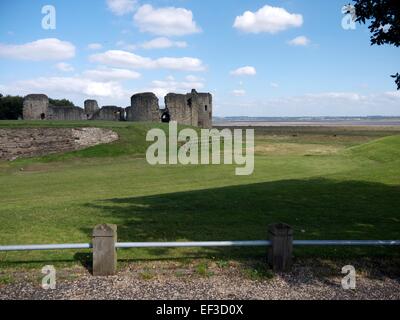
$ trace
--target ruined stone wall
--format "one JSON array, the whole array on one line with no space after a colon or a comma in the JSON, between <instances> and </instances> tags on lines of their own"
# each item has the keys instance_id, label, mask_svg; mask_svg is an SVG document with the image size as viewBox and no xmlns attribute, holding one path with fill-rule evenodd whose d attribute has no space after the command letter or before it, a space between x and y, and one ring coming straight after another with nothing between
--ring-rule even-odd
<instances>
[{"instance_id":1,"label":"ruined stone wall","mask_svg":"<svg viewBox=\"0 0 400 320\"><path fill-rule=\"evenodd\" d=\"M23 103L23 119L26 120L40 120L44 117L45 119L48 115L49 100L47 96L42 94L32 94L25 97Z\"/></svg>"},{"instance_id":2,"label":"ruined stone wall","mask_svg":"<svg viewBox=\"0 0 400 320\"><path fill-rule=\"evenodd\" d=\"M94 114L93 115L91 119L93 120L114 121L123 121L125 118L125 112L124 108L116 107L118 106L104 106Z\"/></svg>"},{"instance_id":3,"label":"ruined stone wall","mask_svg":"<svg viewBox=\"0 0 400 320\"><path fill-rule=\"evenodd\" d=\"M77 150L100 144L113 142L119 139L118 135L111 130L95 128L14 128L12 129L0 129L0 159L12 160L21 157L29 157L40 156L50 154Z\"/></svg>"},{"instance_id":4,"label":"ruined stone wall","mask_svg":"<svg viewBox=\"0 0 400 320\"><path fill-rule=\"evenodd\" d=\"M171 121L176 121L181 124L201 127L204 128L212 128L212 95L208 93L197 93L196 90L192 90L192 92L185 95L169 93L165 98L165 104L169 111L171 117Z\"/></svg>"},{"instance_id":5,"label":"ruined stone wall","mask_svg":"<svg viewBox=\"0 0 400 320\"><path fill-rule=\"evenodd\" d=\"M180 124L186 125L197 126L198 115L196 105L196 101L194 101L191 94L182 95L184 94L179 94L169 93L165 98L165 105L169 112L171 121L176 121Z\"/></svg>"},{"instance_id":6,"label":"ruined stone wall","mask_svg":"<svg viewBox=\"0 0 400 320\"><path fill-rule=\"evenodd\" d=\"M83 109L79 107L63 106L49 106L48 117L47 115L46 119L51 120L63 120L67 121L82 120L86 119L86 117Z\"/></svg>"},{"instance_id":7,"label":"ruined stone wall","mask_svg":"<svg viewBox=\"0 0 400 320\"><path fill-rule=\"evenodd\" d=\"M131 96L131 107L126 109L126 121L143 121L160 122L160 113L159 102L157 96L153 93L142 93Z\"/></svg>"},{"instance_id":8,"label":"ruined stone wall","mask_svg":"<svg viewBox=\"0 0 400 320\"><path fill-rule=\"evenodd\" d=\"M125 108L126 116L126 121L137 121L134 119L138 116L136 116L134 107L130 107L132 106Z\"/></svg>"}]
</instances>

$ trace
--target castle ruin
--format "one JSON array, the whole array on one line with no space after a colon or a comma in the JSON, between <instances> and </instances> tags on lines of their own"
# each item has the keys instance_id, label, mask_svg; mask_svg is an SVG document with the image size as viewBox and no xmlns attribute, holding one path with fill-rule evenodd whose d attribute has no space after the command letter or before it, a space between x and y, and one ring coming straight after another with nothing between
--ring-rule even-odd
<instances>
[{"instance_id":1,"label":"castle ruin","mask_svg":"<svg viewBox=\"0 0 400 320\"><path fill-rule=\"evenodd\" d=\"M23 118L27 120L46 120L44 119L53 120L84 120L85 118L83 109L78 107L66 106L60 107L56 106L52 106L49 104L49 100L47 96L43 94L32 94L25 97L23 104Z\"/></svg>"},{"instance_id":2,"label":"castle ruin","mask_svg":"<svg viewBox=\"0 0 400 320\"><path fill-rule=\"evenodd\" d=\"M134 94L131 98L131 105L126 108L115 106L103 106L100 109L96 100L86 100L84 103L84 108L68 106L64 107L50 106L48 97L43 94L31 94L25 97L23 105L23 116L24 120L93 120L116 121L149 122L166 122L175 121L180 124L205 128L212 128L212 95L209 93L199 93L193 89L191 93L181 94L169 93L165 98L165 108L160 110L159 100L155 94L150 92Z\"/></svg>"}]
</instances>

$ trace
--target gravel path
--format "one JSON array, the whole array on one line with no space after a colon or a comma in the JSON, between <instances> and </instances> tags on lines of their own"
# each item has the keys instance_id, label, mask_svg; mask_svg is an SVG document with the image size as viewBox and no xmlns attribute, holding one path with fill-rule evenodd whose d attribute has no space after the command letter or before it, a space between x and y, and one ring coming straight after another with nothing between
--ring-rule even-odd
<instances>
[{"instance_id":1,"label":"gravel path","mask_svg":"<svg viewBox=\"0 0 400 320\"><path fill-rule=\"evenodd\" d=\"M104 278L91 276L84 268L64 269L58 272L57 288L53 290L45 290L40 287L40 273L31 271L14 274L15 280L12 284L0 285L0 299L133 299L137 300L148 299L163 299L167 300L184 299L221 299L225 300L244 299L377 299L389 299L400 300L400 275L398 269L382 270L380 265L373 265L363 266L357 274L356 290L344 290L341 285L341 264L318 264L307 262L297 262L290 273L282 274L275 274L272 278L264 277L258 277L256 270L233 262L228 263L222 267L216 263L210 263L204 269L204 262L201 266L196 262L183 266L179 264L162 262L133 264L123 267L117 276Z\"/></svg>"}]
</instances>

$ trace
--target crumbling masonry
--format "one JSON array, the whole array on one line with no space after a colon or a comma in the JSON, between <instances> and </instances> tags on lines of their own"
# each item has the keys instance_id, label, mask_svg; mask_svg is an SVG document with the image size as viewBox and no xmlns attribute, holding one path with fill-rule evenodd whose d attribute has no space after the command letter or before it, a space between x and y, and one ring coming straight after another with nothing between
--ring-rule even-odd
<instances>
[{"instance_id":1,"label":"crumbling masonry","mask_svg":"<svg viewBox=\"0 0 400 320\"><path fill-rule=\"evenodd\" d=\"M165 109L160 109L158 97L153 93L142 93L136 94L131 97L131 104L128 108L123 108L115 106L104 106L100 109L96 100L86 100L84 103L84 109L77 107L59 107L49 105L49 100L47 96L42 94L32 94L25 97L23 109L23 118L26 120L94 120L117 121L150 122L164 122L175 121L180 124L206 128L212 128L212 95L209 93L199 93L193 89L191 93L183 94L178 94L170 93L165 98Z\"/></svg>"}]
</instances>

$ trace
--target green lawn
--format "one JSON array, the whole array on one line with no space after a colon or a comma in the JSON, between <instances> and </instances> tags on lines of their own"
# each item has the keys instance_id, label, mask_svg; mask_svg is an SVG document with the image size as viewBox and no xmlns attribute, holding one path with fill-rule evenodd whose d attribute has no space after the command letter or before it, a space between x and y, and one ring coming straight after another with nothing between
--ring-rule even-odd
<instances>
[{"instance_id":1,"label":"green lawn","mask_svg":"<svg viewBox=\"0 0 400 320\"><path fill-rule=\"evenodd\" d=\"M0 121L0 127L33 126L59 126L70 127L83 126L110 127L120 134L121 140L112 144L93 147L85 150L33 159L21 159L14 162L0 162L0 245L90 242L91 229L98 223L117 223L119 241L232 240L266 239L267 224L275 222L286 222L294 227L296 239L400 239L400 131L395 128L384 129L352 128L261 128L256 131L256 161L254 174L250 176L235 176L235 166L226 165L196 166L149 166L144 157L147 144L144 140L146 131L155 125L150 123L140 124L104 122L22 122ZM161 259L180 257L227 257L231 258L262 257L265 253L263 248L226 249L150 249L122 250L119 255L120 260ZM0 253L0 266L21 266L46 262L57 263L79 261L87 258L87 250L77 251L18 252ZM298 248L295 255L337 257L360 255L399 255L399 248Z\"/></svg>"}]
</instances>

